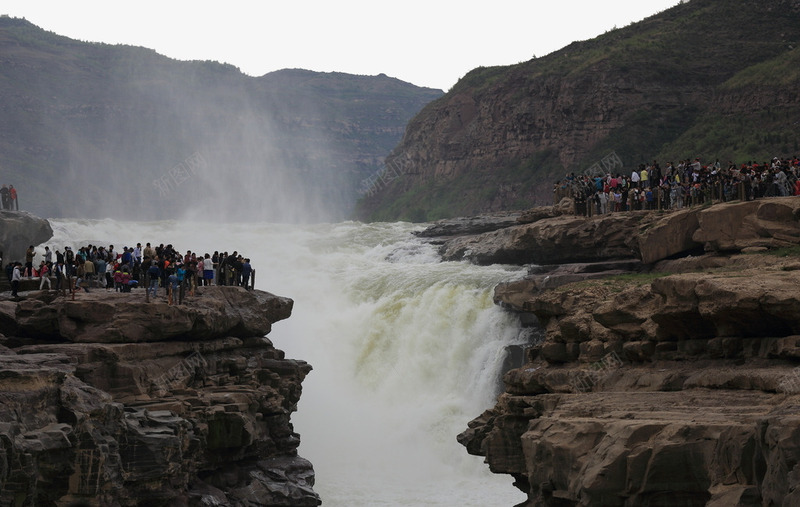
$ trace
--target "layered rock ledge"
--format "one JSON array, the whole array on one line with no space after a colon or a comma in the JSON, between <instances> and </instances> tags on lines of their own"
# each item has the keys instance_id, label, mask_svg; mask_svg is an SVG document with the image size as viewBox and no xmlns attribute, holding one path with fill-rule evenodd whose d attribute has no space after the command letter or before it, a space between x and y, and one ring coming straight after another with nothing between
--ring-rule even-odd
<instances>
[{"instance_id":1,"label":"layered rock ledge","mask_svg":"<svg viewBox=\"0 0 800 507\"><path fill-rule=\"evenodd\" d=\"M78 295L73 302L50 292L29 292L22 301L0 301L0 415L0 505L66 505L76 500L99 506L161 505L166 506L316 506L322 502L313 490L314 478L312 464L297 455L299 440L289 419L301 395L301 383L312 367L303 361L288 359L264 336L275 322L290 316L293 300L259 291L249 291L236 287L204 287L184 305L170 307L161 299L145 304L141 294L114 294L100 290Z\"/></svg>"},{"instance_id":2,"label":"layered rock ledge","mask_svg":"<svg viewBox=\"0 0 800 507\"><path fill-rule=\"evenodd\" d=\"M515 222L496 216L492 217L494 229L488 231L487 218L475 221L475 228L465 227L472 222L443 221L420 233L422 237L436 238L441 245L440 252L444 260L467 260L480 264L562 264L634 259L650 264L678 255L708 251L719 252L741 251L746 248L772 248L797 244L800 240L800 197L781 197L697 207L669 212L638 211L613 213L589 218L565 214L563 209L556 207L537 208L517 216Z\"/></svg>"},{"instance_id":3,"label":"layered rock ledge","mask_svg":"<svg viewBox=\"0 0 800 507\"><path fill-rule=\"evenodd\" d=\"M717 257L716 268L669 275L655 274L581 281L546 290L495 295L502 302L536 318L545 330L544 340L528 350L526 364L504 375L505 390L494 408L477 417L458 438L470 453L483 456L493 472L513 475L516 485L530 497L524 505L617 506L656 505L725 506L800 505L800 291L800 259L755 254Z\"/></svg>"},{"instance_id":4,"label":"layered rock ledge","mask_svg":"<svg viewBox=\"0 0 800 507\"><path fill-rule=\"evenodd\" d=\"M493 472L514 476L516 486L529 496L522 506L800 506L800 254L800 198L780 198L710 206L668 213L638 212L591 218L541 214L527 222L485 233L454 235L441 241L443 256L480 262L538 263L524 279L498 285L494 301L542 329L538 341L526 351L524 365L504 374L504 390L494 407L472 421L458 439L471 454L483 456ZM789 246L780 256L769 251Z\"/></svg>"}]
</instances>

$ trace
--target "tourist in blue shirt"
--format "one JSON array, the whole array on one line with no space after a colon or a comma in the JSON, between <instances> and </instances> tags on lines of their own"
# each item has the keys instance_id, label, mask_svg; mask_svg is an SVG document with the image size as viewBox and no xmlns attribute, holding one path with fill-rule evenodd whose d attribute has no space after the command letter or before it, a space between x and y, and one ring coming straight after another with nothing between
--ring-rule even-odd
<instances>
[{"instance_id":1,"label":"tourist in blue shirt","mask_svg":"<svg viewBox=\"0 0 800 507\"><path fill-rule=\"evenodd\" d=\"M157 289L159 285L160 271L156 262L157 261L151 261L151 264L147 271L147 275L149 276L149 282L148 293L152 292L152 296L154 299L157 295Z\"/></svg>"}]
</instances>

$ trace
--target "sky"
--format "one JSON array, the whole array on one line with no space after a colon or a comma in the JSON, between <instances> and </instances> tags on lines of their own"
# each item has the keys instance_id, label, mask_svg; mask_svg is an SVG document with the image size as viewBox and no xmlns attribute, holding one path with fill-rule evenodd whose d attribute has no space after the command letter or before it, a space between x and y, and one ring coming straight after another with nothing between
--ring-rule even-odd
<instances>
[{"instance_id":1,"label":"sky","mask_svg":"<svg viewBox=\"0 0 800 507\"><path fill-rule=\"evenodd\" d=\"M212 60L231 64L253 77L286 68L368 75L385 74L417 85L447 90L475 67L513 64L546 55L575 41L590 39L616 27L620 28L680 3L676 0L494 0L490 3L441 0L406 0L391 3L372 0L243 1L123 0L0 0L0 14L23 18L44 29L78 40L147 47L178 60Z\"/></svg>"}]
</instances>

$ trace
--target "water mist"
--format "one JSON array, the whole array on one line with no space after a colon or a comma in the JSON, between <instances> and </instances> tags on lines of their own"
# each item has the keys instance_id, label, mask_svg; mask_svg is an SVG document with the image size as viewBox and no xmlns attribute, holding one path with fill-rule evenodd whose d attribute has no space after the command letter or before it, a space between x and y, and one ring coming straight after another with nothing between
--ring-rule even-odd
<instances>
[{"instance_id":1,"label":"water mist","mask_svg":"<svg viewBox=\"0 0 800 507\"><path fill-rule=\"evenodd\" d=\"M295 299L293 316L276 324L269 338L290 357L307 360L315 368L305 381L298 412L291 418L301 437L300 454L314 463L317 479L316 488L326 506L511 506L526 498L512 486L511 477L492 475L480 458L468 455L455 439L469 421L494 404L506 345L524 343L517 320L492 303L491 292L495 284L523 275L517 268L440 262L434 249L409 234L417 227L405 223L383 224L340 223L299 226L268 224L228 224L212 231L197 222L161 222L69 221L53 221L57 237L49 244L61 245L88 238L120 245L138 242L169 243L192 251L237 250L252 258L258 288Z\"/></svg>"}]
</instances>

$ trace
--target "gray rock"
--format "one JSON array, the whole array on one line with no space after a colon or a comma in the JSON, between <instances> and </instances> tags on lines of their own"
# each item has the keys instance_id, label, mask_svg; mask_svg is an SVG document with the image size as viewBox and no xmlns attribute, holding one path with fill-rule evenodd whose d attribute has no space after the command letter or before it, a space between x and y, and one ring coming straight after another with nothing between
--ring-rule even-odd
<instances>
[{"instance_id":1,"label":"gray rock","mask_svg":"<svg viewBox=\"0 0 800 507\"><path fill-rule=\"evenodd\" d=\"M3 264L13 261L19 261L24 263L26 250L31 245L38 245L50 239L53 235L53 231L48 221L23 211L16 211L0 210L0 250L3 254Z\"/></svg>"},{"instance_id":2,"label":"gray rock","mask_svg":"<svg viewBox=\"0 0 800 507\"><path fill-rule=\"evenodd\" d=\"M506 212L502 213L480 215L469 217L462 217L437 221L432 225L425 229L414 233L417 237L432 238L479 234L509 227L514 225L518 225L521 213L517 212Z\"/></svg>"}]
</instances>

